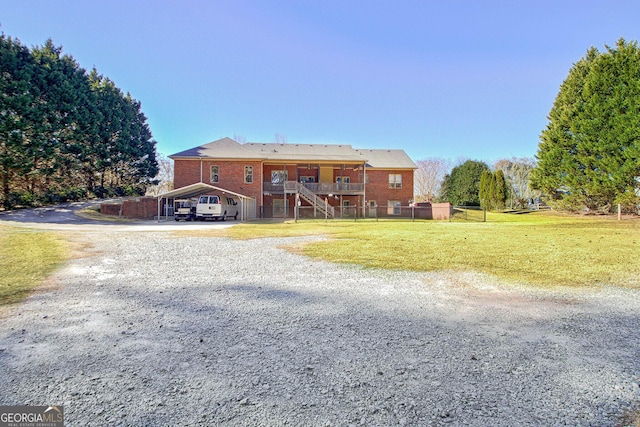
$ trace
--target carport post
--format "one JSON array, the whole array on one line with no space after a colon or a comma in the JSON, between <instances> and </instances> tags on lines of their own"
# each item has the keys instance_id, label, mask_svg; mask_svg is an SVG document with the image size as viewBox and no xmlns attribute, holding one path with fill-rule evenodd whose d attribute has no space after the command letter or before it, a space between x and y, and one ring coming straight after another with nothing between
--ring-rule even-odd
<instances>
[{"instance_id":1,"label":"carport post","mask_svg":"<svg viewBox=\"0 0 640 427\"><path fill-rule=\"evenodd\" d=\"M158 213L157 217L157 221L158 223L160 222L161 204L162 197L158 197L158 209L157 213Z\"/></svg>"}]
</instances>

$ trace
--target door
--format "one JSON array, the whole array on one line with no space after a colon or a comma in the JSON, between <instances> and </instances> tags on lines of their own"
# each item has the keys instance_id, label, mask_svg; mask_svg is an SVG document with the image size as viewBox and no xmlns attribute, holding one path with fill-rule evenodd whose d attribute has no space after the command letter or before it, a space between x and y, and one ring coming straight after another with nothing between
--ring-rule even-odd
<instances>
[{"instance_id":1,"label":"door","mask_svg":"<svg viewBox=\"0 0 640 427\"><path fill-rule=\"evenodd\" d=\"M273 202L273 217L284 217L285 209L285 203L284 199L274 199Z\"/></svg>"},{"instance_id":2,"label":"door","mask_svg":"<svg viewBox=\"0 0 640 427\"><path fill-rule=\"evenodd\" d=\"M374 200L370 200L368 201L369 209L369 217L377 217L377 202Z\"/></svg>"}]
</instances>

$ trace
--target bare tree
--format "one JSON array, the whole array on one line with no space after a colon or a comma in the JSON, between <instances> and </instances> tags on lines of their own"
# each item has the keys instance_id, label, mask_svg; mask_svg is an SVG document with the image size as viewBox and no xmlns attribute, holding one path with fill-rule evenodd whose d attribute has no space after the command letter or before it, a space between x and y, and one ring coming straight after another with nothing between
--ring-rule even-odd
<instances>
[{"instance_id":1,"label":"bare tree","mask_svg":"<svg viewBox=\"0 0 640 427\"><path fill-rule=\"evenodd\" d=\"M415 202L434 201L439 195L441 185L445 176L450 170L452 166L452 160L434 157L416 161L418 168L414 176L415 188Z\"/></svg>"},{"instance_id":2,"label":"bare tree","mask_svg":"<svg viewBox=\"0 0 640 427\"><path fill-rule=\"evenodd\" d=\"M284 134L276 133L275 136L275 142L281 144L287 144L287 136Z\"/></svg>"},{"instance_id":3,"label":"bare tree","mask_svg":"<svg viewBox=\"0 0 640 427\"><path fill-rule=\"evenodd\" d=\"M527 204L527 200L540 197L540 192L532 189L529 184L530 176L531 171L536 167L536 160L531 157L526 157L518 158L514 157L510 159L500 159L494 165L494 170L502 170L504 174L507 185L510 190L509 200L512 208L524 208Z\"/></svg>"},{"instance_id":4,"label":"bare tree","mask_svg":"<svg viewBox=\"0 0 640 427\"><path fill-rule=\"evenodd\" d=\"M233 140L239 143L240 144L244 144L247 142L247 138L245 136L239 135L234 133Z\"/></svg>"},{"instance_id":5,"label":"bare tree","mask_svg":"<svg viewBox=\"0 0 640 427\"><path fill-rule=\"evenodd\" d=\"M147 194L155 197L166 192L173 190L174 174L174 162L163 154L158 153L157 158L159 172L153 181L157 184L148 187Z\"/></svg>"}]
</instances>

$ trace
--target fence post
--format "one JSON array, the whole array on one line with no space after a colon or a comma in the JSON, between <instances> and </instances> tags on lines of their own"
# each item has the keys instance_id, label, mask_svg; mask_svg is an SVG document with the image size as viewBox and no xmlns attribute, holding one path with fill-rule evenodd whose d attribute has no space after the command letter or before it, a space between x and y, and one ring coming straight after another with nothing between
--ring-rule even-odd
<instances>
[{"instance_id":1,"label":"fence post","mask_svg":"<svg viewBox=\"0 0 640 427\"><path fill-rule=\"evenodd\" d=\"M325 223L328 219L328 200L325 196Z\"/></svg>"},{"instance_id":2,"label":"fence post","mask_svg":"<svg viewBox=\"0 0 640 427\"><path fill-rule=\"evenodd\" d=\"M618 221L622 220L621 219L621 205L619 202L618 207Z\"/></svg>"},{"instance_id":3,"label":"fence post","mask_svg":"<svg viewBox=\"0 0 640 427\"><path fill-rule=\"evenodd\" d=\"M486 217L487 209L488 208L484 207L483 212L483 222L486 222Z\"/></svg>"}]
</instances>

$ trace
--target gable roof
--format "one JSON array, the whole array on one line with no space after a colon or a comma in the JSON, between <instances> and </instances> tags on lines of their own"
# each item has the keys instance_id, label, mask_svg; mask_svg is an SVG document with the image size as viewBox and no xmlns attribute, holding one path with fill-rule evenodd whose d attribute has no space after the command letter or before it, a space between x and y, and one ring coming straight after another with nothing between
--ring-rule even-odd
<instances>
[{"instance_id":1,"label":"gable roof","mask_svg":"<svg viewBox=\"0 0 640 427\"><path fill-rule=\"evenodd\" d=\"M365 149L361 150L355 149L350 145L322 144L309 144L251 143L241 144L228 137L168 156L173 159L193 158L235 159L273 161L299 161L303 162L316 161L367 163L367 167L378 168L398 168L417 169L416 165L403 150Z\"/></svg>"},{"instance_id":2,"label":"gable roof","mask_svg":"<svg viewBox=\"0 0 640 427\"><path fill-rule=\"evenodd\" d=\"M215 141L196 147L171 155L170 158L222 158L229 159L233 158L246 159L260 159L260 157L256 157L252 150L247 149L246 145L240 144L232 139L227 137L219 140Z\"/></svg>"},{"instance_id":3,"label":"gable roof","mask_svg":"<svg viewBox=\"0 0 640 427\"><path fill-rule=\"evenodd\" d=\"M399 169L397 168L408 169L417 169L417 166L402 149L357 149L356 151L360 153L362 157L367 159L367 167L387 169L385 168Z\"/></svg>"},{"instance_id":4,"label":"gable roof","mask_svg":"<svg viewBox=\"0 0 640 427\"><path fill-rule=\"evenodd\" d=\"M285 144L275 143L248 143L243 145L257 152L266 160L300 160L305 161L309 160L326 161L349 161L361 163L366 160L359 155L350 145L318 144L293 144L289 143Z\"/></svg>"}]
</instances>

